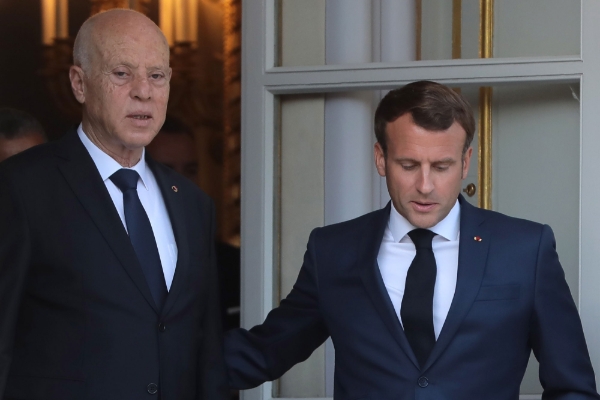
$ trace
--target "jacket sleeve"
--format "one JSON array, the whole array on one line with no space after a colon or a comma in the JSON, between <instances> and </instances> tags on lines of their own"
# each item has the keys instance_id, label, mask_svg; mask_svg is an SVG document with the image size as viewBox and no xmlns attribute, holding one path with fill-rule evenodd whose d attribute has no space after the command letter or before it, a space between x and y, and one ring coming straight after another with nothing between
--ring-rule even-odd
<instances>
[{"instance_id":1,"label":"jacket sleeve","mask_svg":"<svg viewBox=\"0 0 600 400\"><path fill-rule=\"evenodd\" d=\"M279 378L294 365L307 359L315 349L323 343L329 335L320 311L317 270L316 243L317 229L311 233L303 265L293 289L280 305L269 313L264 323L249 330L239 329L229 331L225 336L225 358L230 386L237 389L248 389Z\"/></svg>"},{"instance_id":2,"label":"jacket sleeve","mask_svg":"<svg viewBox=\"0 0 600 400\"><path fill-rule=\"evenodd\" d=\"M596 391L595 378L577 309L570 292L555 249L555 239L550 227L544 225L539 247L536 271L535 296L530 339L533 351L540 364L539 374L541 383L544 389L543 399L565 400L570 399L600 399Z\"/></svg>"},{"instance_id":3,"label":"jacket sleeve","mask_svg":"<svg viewBox=\"0 0 600 400\"><path fill-rule=\"evenodd\" d=\"M198 400L224 400L228 398L228 390L226 381L225 368L223 358L223 339L220 308L219 303L219 291L215 245L215 226L216 222L214 204L210 200L210 211L206 213L210 215L210 234L208 238L210 249L211 254L208 277L208 293L207 308L204 314L202 322L200 343L201 355L199 361L199 388L198 392L199 396Z\"/></svg>"},{"instance_id":4,"label":"jacket sleeve","mask_svg":"<svg viewBox=\"0 0 600 400\"><path fill-rule=\"evenodd\" d=\"M15 329L26 277L30 262L31 247L26 216L17 196L17 190L8 177L5 170L0 167L0 398L3 398L11 362L15 333Z\"/></svg>"}]
</instances>

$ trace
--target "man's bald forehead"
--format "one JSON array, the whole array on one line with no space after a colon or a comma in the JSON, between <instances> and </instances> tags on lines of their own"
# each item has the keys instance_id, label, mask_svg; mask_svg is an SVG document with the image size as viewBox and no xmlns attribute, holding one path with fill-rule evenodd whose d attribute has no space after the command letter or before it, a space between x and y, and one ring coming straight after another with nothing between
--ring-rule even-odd
<instances>
[{"instance_id":1,"label":"man's bald forehead","mask_svg":"<svg viewBox=\"0 0 600 400\"><path fill-rule=\"evenodd\" d=\"M147 29L153 30L159 36L163 42L166 50L168 53L169 46L165 36L157 25L150 19L143 14L133 10L127 9L112 9L94 15L84 22L79 31L75 40L73 54L73 63L86 71L91 65L91 60L93 51L97 51L98 41L101 38L112 33L116 35L118 30Z\"/></svg>"}]
</instances>

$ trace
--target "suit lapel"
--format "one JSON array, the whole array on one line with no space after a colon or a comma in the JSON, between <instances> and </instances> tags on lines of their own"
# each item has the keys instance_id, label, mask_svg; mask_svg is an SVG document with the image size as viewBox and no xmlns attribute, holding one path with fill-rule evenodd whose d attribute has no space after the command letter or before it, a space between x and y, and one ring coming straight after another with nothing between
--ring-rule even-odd
<instances>
[{"instance_id":1,"label":"suit lapel","mask_svg":"<svg viewBox=\"0 0 600 400\"><path fill-rule=\"evenodd\" d=\"M69 132L61 142L57 143L55 154L61 159L57 166L80 202L91 218L133 281L152 308L159 313L128 236L111 198L92 159L75 132Z\"/></svg>"},{"instance_id":2,"label":"suit lapel","mask_svg":"<svg viewBox=\"0 0 600 400\"><path fill-rule=\"evenodd\" d=\"M429 368L443 352L451 341L474 302L481 285L486 265L487 256L491 240L491 236L488 230L484 228L483 223L485 218L481 210L469 204L460 195L459 199L461 207L459 252L457 282L454 296L448 314L441 332L424 369ZM478 242L475 237L482 238Z\"/></svg>"},{"instance_id":3,"label":"suit lapel","mask_svg":"<svg viewBox=\"0 0 600 400\"><path fill-rule=\"evenodd\" d=\"M189 253L190 255L188 237L186 225L186 206L183 201L187 196L179 190L169 178L162 168L158 168L158 164L147 155L146 160L155 177L163 197L172 226L177 246L177 259L175 271L172 283L164 306L161 315L166 315L173 306L179 293L184 292L187 284L188 269L190 266Z\"/></svg>"},{"instance_id":4,"label":"suit lapel","mask_svg":"<svg viewBox=\"0 0 600 400\"><path fill-rule=\"evenodd\" d=\"M398 344L412 362L418 368L419 364L407 340L384 283L377 262L377 258L384 233L388 223L390 213L391 201L385 208L375 213L373 224L374 228L372 232L367 232L364 236L364 240L361 245L358 260L358 266L365 289L375 308L379 313L386 326Z\"/></svg>"}]
</instances>

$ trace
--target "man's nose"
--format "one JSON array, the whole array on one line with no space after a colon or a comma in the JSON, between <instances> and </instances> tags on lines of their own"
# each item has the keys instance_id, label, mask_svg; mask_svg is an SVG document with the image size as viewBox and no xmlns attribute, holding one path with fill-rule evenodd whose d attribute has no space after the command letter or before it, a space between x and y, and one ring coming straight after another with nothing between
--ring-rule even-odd
<instances>
[{"instance_id":1,"label":"man's nose","mask_svg":"<svg viewBox=\"0 0 600 400\"><path fill-rule=\"evenodd\" d=\"M143 101L151 99L151 86L146 76L136 75L134 78L132 83L131 96L138 99Z\"/></svg>"},{"instance_id":2,"label":"man's nose","mask_svg":"<svg viewBox=\"0 0 600 400\"><path fill-rule=\"evenodd\" d=\"M417 184L417 189L420 193L427 194L431 193L433 191L434 187L432 179L429 168L423 168L420 172Z\"/></svg>"}]
</instances>

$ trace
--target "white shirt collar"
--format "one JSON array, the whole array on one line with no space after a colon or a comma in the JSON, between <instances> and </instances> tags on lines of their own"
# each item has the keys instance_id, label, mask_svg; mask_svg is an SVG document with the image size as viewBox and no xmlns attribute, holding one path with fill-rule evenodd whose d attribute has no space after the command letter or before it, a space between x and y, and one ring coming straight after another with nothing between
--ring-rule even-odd
<instances>
[{"instance_id":1,"label":"white shirt collar","mask_svg":"<svg viewBox=\"0 0 600 400\"><path fill-rule=\"evenodd\" d=\"M98 147L87 137L82 128L82 124L80 124L77 130L80 139L92 158L100 174L103 181L106 182L117 170L124 168L115 160ZM147 172L147 165L145 161L145 148L143 148L142 155L139 162L134 166L131 169L135 170L139 175L143 185L148 191L147 181L148 183Z\"/></svg>"},{"instance_id":2,"label":"white shirt collar","mask_svg":"<svg viewBox=\"0 0 600 400\"><path fill-rule=\"evenodd\" d=\"M458 199L455 204L446 217L437 224L429 229L448 241L453 241L458 240L460 229L460 205ZM409 232L416 228L403 216L399 213L392 204L391 209L389 223L389 228L396 243L400 242Z\"/></svg>"}]
</instances>

